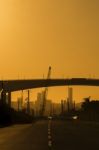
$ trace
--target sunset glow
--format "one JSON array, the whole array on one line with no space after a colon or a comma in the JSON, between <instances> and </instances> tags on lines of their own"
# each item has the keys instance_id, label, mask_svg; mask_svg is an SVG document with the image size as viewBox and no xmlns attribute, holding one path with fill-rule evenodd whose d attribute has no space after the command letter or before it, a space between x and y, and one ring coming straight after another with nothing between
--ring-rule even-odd
<instances>
[{"instance_id":1,"label":"sunset glow","mask_svg":"<svg viewBox=\"0 0 99 150\"><path fill-rule=\"evenodd\" d=\"M99 1L97 0L62 0L14 0L1 0L0 3L0 57L0 79L9 79L28 78L26 79L35 78L42 78L47 76L48 68L51 64L52 68L52 78L69 78L78 77L95 78L99 78L99 43ZM89 96L90 93L93 98L99 99L99 88L84 87L80 88L78 87L74 87L74 99L78 101L85 96ZM49 99L53 99L55 101L59 101L67 97L67 87L59 87L55 88L49 88ZM31 99L35 100L38 89L34 89L32 93L32 97ZM17 95L13 97L17 97Z\"/></svg>"}]
</instances>

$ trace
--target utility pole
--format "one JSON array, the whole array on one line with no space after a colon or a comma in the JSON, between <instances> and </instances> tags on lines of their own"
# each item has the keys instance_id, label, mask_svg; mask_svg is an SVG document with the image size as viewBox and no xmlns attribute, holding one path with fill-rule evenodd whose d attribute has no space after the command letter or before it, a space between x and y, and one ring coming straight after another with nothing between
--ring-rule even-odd
<instances>
[{"instance_id":1,"label":"utility pole","mask_svg":"<svg viewBox=\"0 0 99 150\"><path fill-rule=\"evenodd\" d=\"M69 98L67 98L67 110L69 114L70 109Z\"/></svg>"},{"instance_id":2,"label":"utility pole","mask_svg":"<svg viewBox=\"0 0 99 150\"><path fill-rule=\"evenodd\" d=\"M18 106L18 113L20 110L20 99L17 100Z\"/></svg>"},{"instance_id":3,"label":"utility pole","mask_svg":"<svg viewBox=\"0 0 99 150\"><path fill-rule=\"evenodd\" d=\"M28 89L28 93L27 106L27 113L30 114L30 91Z\"/></svg>"},{"instance_id":4,"label":"utility pole","mask_svg":"<svg viewBox=\"0 0 99 150\"><path fill-rule=\"evenodd\" d=\"M64 104L62 99L61 101L61 115L63 115L64 111Z\"/></svg>"},{"instance_id":5,"label":"utility pole","mask_svg":"<svg viewBox=\"0 0 99 150\"><path fill-rule=\"evenodd\" d=\"M2 84L1 82L2 86L1 93L1 104L5 104L6 102L6 92L4 90L4 84L2 80Z\"/></svg>"},{"instance_id":6,"label":"utility pole","mask_svg":"<svg viewBox=\"0 0 99 150\"><path fill-rule=\"evenodd\" d=\"M23 91L22 89L21 96L21 111L23 108Z\"/></svg>"}]
</instances>

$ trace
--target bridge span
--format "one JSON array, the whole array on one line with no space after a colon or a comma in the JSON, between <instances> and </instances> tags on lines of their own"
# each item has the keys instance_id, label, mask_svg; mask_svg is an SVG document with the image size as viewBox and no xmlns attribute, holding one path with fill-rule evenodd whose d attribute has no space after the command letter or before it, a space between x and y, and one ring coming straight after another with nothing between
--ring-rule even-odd
<instances>
[{"instance_id":1,"label":"bridge span","mask_svg":"<svg viewBox=\"0 0 99 150\"><path fill-rule=\"evenodd\" d=\"M71 78L67 79L35 79L19 80L5 80L1 81L0 79L0 87L1 99L4 104L6 101L6 93L7 95L7 102L9 105L10 107L11 105L11 92L13 92L23 90L37 88L45 87L58 86L77 86L75 85L84 86L99 86L99 79L95 79L83 78Z\"/></svg>"},{"instance_id":2,"label":"bridge span","mask_svg":"<svg viewBox=\"0 0 99 150\"><path fill-rule=\"evenodd\" d=\"M77 85L84 86L99 86L99 79L95 79L83 78L71 78L69 79L36 79L20 80L8 80L0 81L0 90L2 89L6 92L12 92L16 91L29 89L36 88L46 87L57 86L73 86Z\"/></svg>"}]
</instances>

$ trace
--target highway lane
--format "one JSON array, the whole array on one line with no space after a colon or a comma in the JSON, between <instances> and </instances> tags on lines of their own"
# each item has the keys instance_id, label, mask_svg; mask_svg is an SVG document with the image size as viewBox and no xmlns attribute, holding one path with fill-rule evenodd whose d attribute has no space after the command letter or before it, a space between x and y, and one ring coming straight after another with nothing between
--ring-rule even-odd
<instances>
[{"instance_id":1,"label":"highway lane","mask_svg":"<svg viewBox=\"0 0 99 150\"><path fill-rule=\"evenodd\" d=\"M55 120L49 121L45 120L43 121L38 121L32 124L24 125L16 125L4 128L0 128L0 150L99 150L99 123L94 123L75 121L77 122L69 121L63 121Z\"/></svg>"},{"instance_id":2,"label":"highway lane","mask_svg":"<svg viewBox=\"0 0 99 150\"><path fill-rule=\"evenodd\" d=\"M53 147L52 145L53 149L54 150L99 150L99 123L80 122L80 121L75 122L69 121L65 122L67 121L53 121L52 124L52 131Z\"/></svg>"},{"instance_id":3,"label":"highway lane","mask_svg":"<svg viewBox=\"0 0 99 150\"><path fill-rule=\"evenodd\" d=\"M37 122L32 124L26 125L17 125L1 129L0 130L0 150L48 150L48 121L39 121Z\"/></svg>"}]
</instances>

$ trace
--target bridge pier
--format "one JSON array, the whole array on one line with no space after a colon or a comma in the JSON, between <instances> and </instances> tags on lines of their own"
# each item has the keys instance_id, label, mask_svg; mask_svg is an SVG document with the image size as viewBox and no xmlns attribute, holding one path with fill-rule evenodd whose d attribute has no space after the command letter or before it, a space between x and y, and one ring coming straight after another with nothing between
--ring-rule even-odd
<instances>
[{"instance_id":1,"label":"bridge pier","mask_svg":"<svg viewBox=\"0 0 99 150\"><path fill-rule=\"evenodd\" d=\"M5 93L7 92L3 91L1 93L1 104L8 104L9 106L10 108L11 106L11 92Z\"/></svg>"},{"instance_id":2,"label":"bridge pier","mask_svg":"<svg viewBox=\"0 0 99 150\"><path fill-rule=\"evenodd\" d=\"M6 92L2 91L1 94L1 104L6 104Z\"/></svg>"},{"instance_id":3,"label":"bridge pier","mask_svg":"<svg viewBox=\"0 0 99 150\"><path fill-rule=\"evenodd\" d=\"M11 107L11 92L6 93L8 94L8 97L7 98L9 107Z\"/></svg>"}]
</instances>

